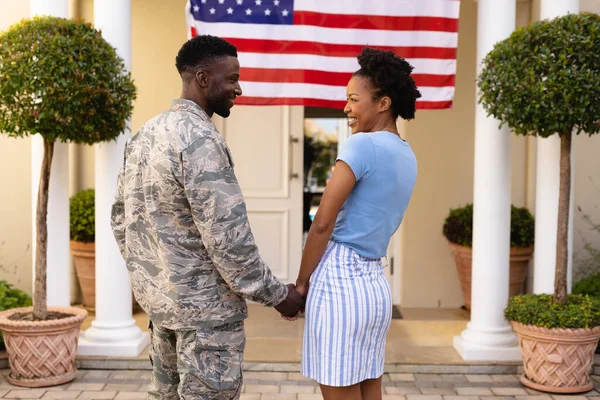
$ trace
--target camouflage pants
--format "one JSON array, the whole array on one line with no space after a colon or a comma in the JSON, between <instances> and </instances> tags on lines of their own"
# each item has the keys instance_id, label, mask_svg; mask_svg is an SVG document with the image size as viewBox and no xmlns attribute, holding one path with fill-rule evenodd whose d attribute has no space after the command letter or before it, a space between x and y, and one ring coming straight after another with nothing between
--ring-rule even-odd
<instances>
[{"instance_id":1,"label":"camouflage pants","mask_svg":"<svg viewBox=\"0 0 600 400\"><path fill-rule=\"evenodd\" d=\"M169 330L150 325L151 342L150 347L150 360L153 366L153 371L148 396L148 400L230 400L239 399L242 385L242 367L245 338L243 320L230 324L207 329L185 330Z\"/></svg>"}]
</instances>

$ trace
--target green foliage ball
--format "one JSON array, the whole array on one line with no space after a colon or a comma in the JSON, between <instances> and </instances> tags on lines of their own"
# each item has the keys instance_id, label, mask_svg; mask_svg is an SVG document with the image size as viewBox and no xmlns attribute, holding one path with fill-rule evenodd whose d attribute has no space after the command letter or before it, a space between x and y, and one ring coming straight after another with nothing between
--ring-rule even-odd
<instances>
[{"instance_id":1,"label":"green foliage ball","mask_svg":"<svg viewBox=\"0 0 600 400\"><path fill-rule=\"evenodd\" d=\"M536 135L548 137L556 133L565 134L585 132L590 135L600 132L600 14L581 13L568 15L551 20L540 21L514 31L509 38L497 43L484 60L477 84L480 91L479 101L487 112L519 135Z\"/></svg>"},{"instance_id":2,"label":"green foliage ball","mask_svg":"<svg viewBox=\"0 0 600 400\"><path fill-rule=\"evenodd\" d=\"M57 140L90 144L114 139L124 131L132 112L136 91L130 74L114 49L102 38L101 33L88 23L53 17L46 16L23 20L0 34L0 131L15 138L40 133L46 141L53 142Z\"/></svg>"}]
</instances>

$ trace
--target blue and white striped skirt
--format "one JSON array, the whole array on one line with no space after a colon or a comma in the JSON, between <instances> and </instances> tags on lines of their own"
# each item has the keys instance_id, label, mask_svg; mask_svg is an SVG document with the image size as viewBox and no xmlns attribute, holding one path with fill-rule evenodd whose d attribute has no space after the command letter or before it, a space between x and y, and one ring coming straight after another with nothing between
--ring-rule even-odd
<instances>
[{"instance_id":1,"label":"blue and white striped skirt","mask_svg":"<svg viewBox=\"0 0 600 400\"><path fill-rule=\"evenodd\" d=\"M349 386L368 379L375 379L383 375L386 337L391 322L392 308L391 293L381 260L362 257L353 250L341 244L330 241L318 266L311 276L306 308L301 371L303 375L327 386Z\"/></svg>"}]
</instances>

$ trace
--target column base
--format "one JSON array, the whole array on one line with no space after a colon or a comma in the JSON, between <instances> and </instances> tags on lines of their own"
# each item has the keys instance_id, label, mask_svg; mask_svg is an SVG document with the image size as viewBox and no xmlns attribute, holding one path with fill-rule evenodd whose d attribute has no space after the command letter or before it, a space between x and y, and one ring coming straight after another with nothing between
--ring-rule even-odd
<instances>
[{"instance_id":1,"label":"column base","mask_svg":"<svg viewBox=\"0 0 600 400\"><path fill-rule=\"evenodd\" d=\"M516 336L510 328L497 330L494 332L487 332L477 331L469 327L459 336L455 336L453 343L455 349L465 361L521 361L522 357L521 350Z\"/></svg>"},{"instance_id":2,"label":"column base","mask_svg":"<svg viewBox=\"0 0 600 400\"><path fill-rule=\"evenodd\" d=\"M134 320L130 320L132 321L122 324L109 323L104 325L96 321L92 321L92 327L80 334L78 348L78 355L83 356L101 356L124 357L135 357L139 356L149 343L149 334L143 331L136 325Z\"/></svg>"}]
</instances>

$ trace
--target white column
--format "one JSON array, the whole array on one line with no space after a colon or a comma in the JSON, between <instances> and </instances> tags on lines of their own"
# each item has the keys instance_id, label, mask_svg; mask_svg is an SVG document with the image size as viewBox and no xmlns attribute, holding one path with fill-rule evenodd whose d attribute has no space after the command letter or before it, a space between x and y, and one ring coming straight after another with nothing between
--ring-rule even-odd
<instances>
[{"instance_id":1,"label":"white column","mask_svg":"<svg viewBox=\"0 0 600 400\"><path fill-rule=\"evenodd\" d=\"M560 165L560 139L557 135L547 138L537 138L537 145L535 231L534 278L534 292L539 294L544 293L550 294L554 292L556 257L557 223L559 195ZM570 13L579 13L579 0L541 0L540 9L540 19L550 19ZM568 240L568 288L570 292L572 278L573 246L573 225L574 203L573 194L575 170L574 148L572 148L571 160L572 164L571 195Z\"/></svg>"},{"instance_id":2,"label":"white column","mask_svg":"<svg viewBox=\"0 0 600 400\"><path fill-rule=\"evenodd\" d=\"M70 306L70 273L69 220L69 158L68 145L57 141L55 145L50 177L47 222L48 237L47 258L47 305L52 306ZM31 138L32 150L31 166L32 198L32 258L33 276L35 280L37 200L43 155L43 138L37 134ZM30 16L47 15L58 17L67 18L68 14L68 0L30 0Z\"/></svg>"},{"instance_id":3,"label":"white column","mask_svg":"<svg viewBox=\"0 0 600 400\"><path fill-rule=\"evenodd\" d=\"M498 129L499 121L487 116L482 106L477 103L475 115L475 145L472 290L471 319L465 331L454 339L454 346L464 360L475 361L497 361L520 360L521 355L516 336L504 318L503 311L507 304L509 288L510 218L511 192L511 174L510 131L506 128ZM497 42L506 38L515 30L516 10L516 0L478 0L477 60L477 74L481 69L481 61Z\"/></svg>"},{"instance_id":4,"label":"white column","mask_svg":"<svg viewBox=\"0 0 600 400\"><path fill-rule=\"evenodd\" d=\"M123 159L124 146L128 133L123 133L117 140L95 145L96 227L96 318L80 339L79 355L110 356L138 356L149 342L148 334L142 332L132 317L132 296L131 287L125 264L113 235L110 223L110 213L116 190L116 182ZM104 38L117 49L117 54L123 58L127 68L131 69L131 0L104 0L94 2L94 16L95 26L101 30Z\"/></svg>"},{"instance_id":5,"label":"white column","mask_svg":"<svg viewBox=\"0 0 600 400\"><path fill-rule=\"evenodd\" d=\"M33 16L42 15L46 15L58 17L63 18L68 18L68 8L69 10L68 0L30 0L30 14L33 18Z\"/></svg>"}]
</instances>

